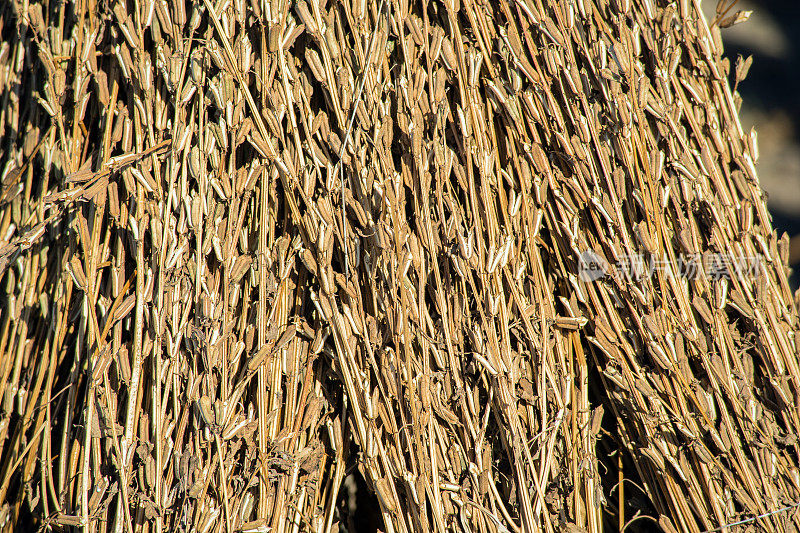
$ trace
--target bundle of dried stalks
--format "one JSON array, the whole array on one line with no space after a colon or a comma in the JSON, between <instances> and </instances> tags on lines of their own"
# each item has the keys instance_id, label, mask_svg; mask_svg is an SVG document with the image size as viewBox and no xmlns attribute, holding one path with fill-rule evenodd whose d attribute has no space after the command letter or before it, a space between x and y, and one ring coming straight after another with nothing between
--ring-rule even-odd
<instances>
[{"instance_id":1,"label":"bundle of dried stalks","mask_svg":"<svg viewBox=\"0 0 800 533\"><path fill-rule=\"evenodd\" d=\"M721 5L713 22L703 19L697 0L561 0L415 0L242 0L3 3L0 66L2 185L0 216L0 502L5 529L79 527L86 531L334 531L359 523L342 497L345 476L360 475L376 498L384 531L599 531L603 529L704 531L742 520L767 530L793 530L798 525L800 400L796 303L787 284L787 240L776 238L757 183L755 134L741 131L736 90L750 63L737 60L731 86L719 28L747 17ZM725 266L757 257L757 272Z\"/></svg>"}]
</instances>

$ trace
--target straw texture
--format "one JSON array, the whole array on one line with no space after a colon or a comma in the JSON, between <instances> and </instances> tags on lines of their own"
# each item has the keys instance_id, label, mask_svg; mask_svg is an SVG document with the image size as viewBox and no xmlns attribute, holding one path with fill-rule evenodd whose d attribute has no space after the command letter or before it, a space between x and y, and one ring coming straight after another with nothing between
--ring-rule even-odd
<instances>
[{"instance_id":1,"label":"straw texture","mask_svg":"<svg viewBox=\"0 0 800 533\"><path fill-rule=\"evenodd\" d=\"M318 531L353 531L372 512L384 532L707 531L741 520L767 531L795 531L800 524L798 325L797 302L787 283L788 239L776 236L758 184L756 134L740 127L736 88L750 61L723 58L719 28L748 18L723 0L713 21L704 20L698 1L616 0L376 0L234 0L81 2L5 2L0 9L3 40L0 50L0 282L0 521L5 529L73 527L86 531ZM380 509L352 509L345 498L354 478L362 477ZM587 259L609 275L587 278ZM741 260L757 261L755 269L728 268Z\"/></svg>"}]
</instances>

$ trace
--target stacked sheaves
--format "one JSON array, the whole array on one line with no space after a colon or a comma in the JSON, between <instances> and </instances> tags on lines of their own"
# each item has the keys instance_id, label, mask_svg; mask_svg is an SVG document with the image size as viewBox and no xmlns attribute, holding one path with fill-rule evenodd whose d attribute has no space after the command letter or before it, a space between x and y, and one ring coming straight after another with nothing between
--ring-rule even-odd
<instances>
[{"instance_id":1,"label":"stacked sheaves","mask_svg":"<svg viewBox=\"0 0 800 533\"><path fill-rule=\"evenodd\" d=\"M756 135L741 129L737 89L750 61L723 59L720 29L748 17L722 1L713 20L704 19L698 0L497 0L204 0L200 2L67 0L63 2L7 2L1 7L0 90L0 520L6 530L81 528L86 531L407 532L708 531L735 523L768 531L795 531L800 525L800 374L797 300L787 282L788 240L775 234L758 181Z\"/></svg>"}]
</instances>

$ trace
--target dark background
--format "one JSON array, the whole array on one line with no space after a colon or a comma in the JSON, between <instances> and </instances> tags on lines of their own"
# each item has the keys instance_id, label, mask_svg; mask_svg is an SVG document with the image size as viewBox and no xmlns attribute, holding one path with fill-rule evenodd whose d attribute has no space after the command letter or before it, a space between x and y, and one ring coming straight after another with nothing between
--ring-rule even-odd
<instances>
[{"instance_id":1,"label":"dark background","mask_svg":"<svg viewBox=\"0 0 800 533\"><path fill-rule=\"evenodd\" d=\"M788 232L792 239L790 262L797 271L800 266L800 3L796 0L740 0L730 13L740 10L753 10L749 21L722 30L725 53L733 65L737 56L753 55L754 60L748 76L740 85L738 90L742 97L741 120L746 132L755 125L758 136L760 157L757 166L762 188L766 191L774 226L780 233ZM708 20L713 19L717 2L713 0L704 0L703 5ZM796 271L792 277L794 288L798 287L798 275Z\"/></svg>"}]
</instances>

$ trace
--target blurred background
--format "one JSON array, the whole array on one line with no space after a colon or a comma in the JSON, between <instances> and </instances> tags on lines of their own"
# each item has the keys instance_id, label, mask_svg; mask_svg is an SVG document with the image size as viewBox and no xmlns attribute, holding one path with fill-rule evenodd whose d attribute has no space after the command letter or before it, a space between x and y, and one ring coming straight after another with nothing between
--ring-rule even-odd
<instances>
[{"instance_id":1,"label":"blurred background","mask_svg":"<svg viewBox=\"0 0 800 533\"><path fill-rule=\"evenodd\" d=\"M737 56L753 56L753 63L748 76L740 85L738 89L743 98L741 120L746 132L754 125L758 133L760 158L757 167L762 187L766 190L775 228L781 233L786 232L792 237L790 262L794 268L792 283L796 290L800 281L797 271L800 267L800 2L796 0L740 0L729 13L739 10L753 10L748 21L722 30L725 52L733 65ZM714 18L717 0L703 0L704 10L709 21Z\"/></svg>"}]
</instances>

